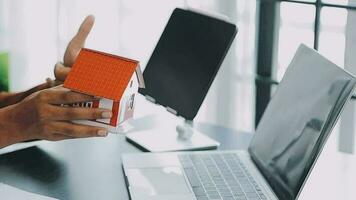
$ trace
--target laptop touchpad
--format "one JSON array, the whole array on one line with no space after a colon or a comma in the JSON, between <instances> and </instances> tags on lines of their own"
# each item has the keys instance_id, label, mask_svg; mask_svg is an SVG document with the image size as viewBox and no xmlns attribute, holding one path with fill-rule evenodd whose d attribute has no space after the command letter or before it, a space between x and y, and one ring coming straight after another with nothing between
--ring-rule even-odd
<instances>
[{"instance_id":1,"label":"laptop touchpad","mask_svg":"<svg viewBox=\"0 0 356 200\"><path fill-rule=\"evenodd\" d=\"M182 170L178 167L166 167L164 168L149 168L133 169L129 169L126 171L128 179L130 185L130 189L133 194L140 196L154 196L159 195L190 194L191 192L185 180Z\"/></svg>"}]
</instances>

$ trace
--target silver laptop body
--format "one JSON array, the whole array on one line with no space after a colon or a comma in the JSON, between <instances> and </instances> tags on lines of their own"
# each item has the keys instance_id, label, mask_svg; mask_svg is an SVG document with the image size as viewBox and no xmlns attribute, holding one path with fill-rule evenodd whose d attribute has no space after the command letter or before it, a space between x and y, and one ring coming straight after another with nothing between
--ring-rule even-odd
<instances>
[{"instance_id":1,"label":"silver laptop body","mask_svg":"<svg viewBox=\"0 0 356 200\"><path fill-rule=\"evenodd\" d=\"M320 55L315 51L302 44L298 50L267 108L259 124L253 139L247 151L217 151L127 154L122 156L123 162L123 168L126 178L128 189L132 200L198 200L221 199L225 200L242 199L297 199L330 133L351 95L356 82L354 77Z\"/></svg>"}]
</instances>

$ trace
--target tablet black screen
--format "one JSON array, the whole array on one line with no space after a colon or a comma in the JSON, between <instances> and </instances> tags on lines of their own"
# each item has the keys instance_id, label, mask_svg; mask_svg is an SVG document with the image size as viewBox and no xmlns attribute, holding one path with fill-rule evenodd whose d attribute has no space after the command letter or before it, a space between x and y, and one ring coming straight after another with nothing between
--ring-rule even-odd
<instances>
[{"instance_id":1,"label":"tablet black screen","mask_svg":"<svg viewBox=\"0 0 356 200\"><path fill-rule=\"evenodd\" d=\"M172 14L147 65L143 74L145 80L146 88L139 90L141 94L150 96L155 99L157 103L176 110L178 114L191 121L196 115L223 60L237 32L236 26L230 23L194 12L176 8Z\"/></svg>"}]
</instances>

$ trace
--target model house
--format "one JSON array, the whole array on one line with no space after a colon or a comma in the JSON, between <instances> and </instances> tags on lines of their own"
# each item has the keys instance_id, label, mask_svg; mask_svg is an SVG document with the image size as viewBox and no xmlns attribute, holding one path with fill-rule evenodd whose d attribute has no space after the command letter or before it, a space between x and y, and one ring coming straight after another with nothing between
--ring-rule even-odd
<instances>
[{"instance_id":1,"label":"model house","mask_svg":"<svg viewBox=\"0 0 356 200\"><path fill-rule=\"evenodd\" d=\"M74 91L98 97L98 100L91 102L78 103L73 105L66 105L68 106L72 106L98 108L103 108L112 110L113 115L111 119L100 119L91 121L87 120L81 120L76 122L109 128L110 131L115 131L115 127L116 127L126 120L133 117L135 96L137 93L139 87L144 87L144 82L141 70L140 69L139 62L134 60L93 50L83 48L80 52L67 78L64 83L64 87L68 88Z\"/></svg>"}]
</instances>

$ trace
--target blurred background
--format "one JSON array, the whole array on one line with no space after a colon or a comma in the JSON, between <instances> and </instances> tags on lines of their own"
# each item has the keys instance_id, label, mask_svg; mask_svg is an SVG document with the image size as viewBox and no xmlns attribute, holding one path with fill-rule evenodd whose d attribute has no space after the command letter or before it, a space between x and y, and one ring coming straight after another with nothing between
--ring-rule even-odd
<instances>
[{"instance_id":1,"label":"blurred background","mask_svg":"<svg viewBox=\"0 0 356 200\"><path fill-rule=\"evenodd\" d=\"M173 9L177 7L186 8L188 7L225 14L238 26L239 32L195 120L246 131L253 131L258 123L261 116L278 83L281 79L299 44L303 43L318 50L334 62L352 72L356 72L356 0L210 0L99 0L0 0L0 76L2 80L0 88L15 91L26 89L44 81L48 77L53 77L53 68L56 61L61 61L67 43L77 30L82 20L90 13L96 16L95 26L86 43L86 47L121 55L139 60L144 68ZM337 127L338 135L333 140L334 144L353 142L355 114L354 102L348 106ZM339 149L352 150L353 145L342 144Z\"/></svg>"}]
</instances>

